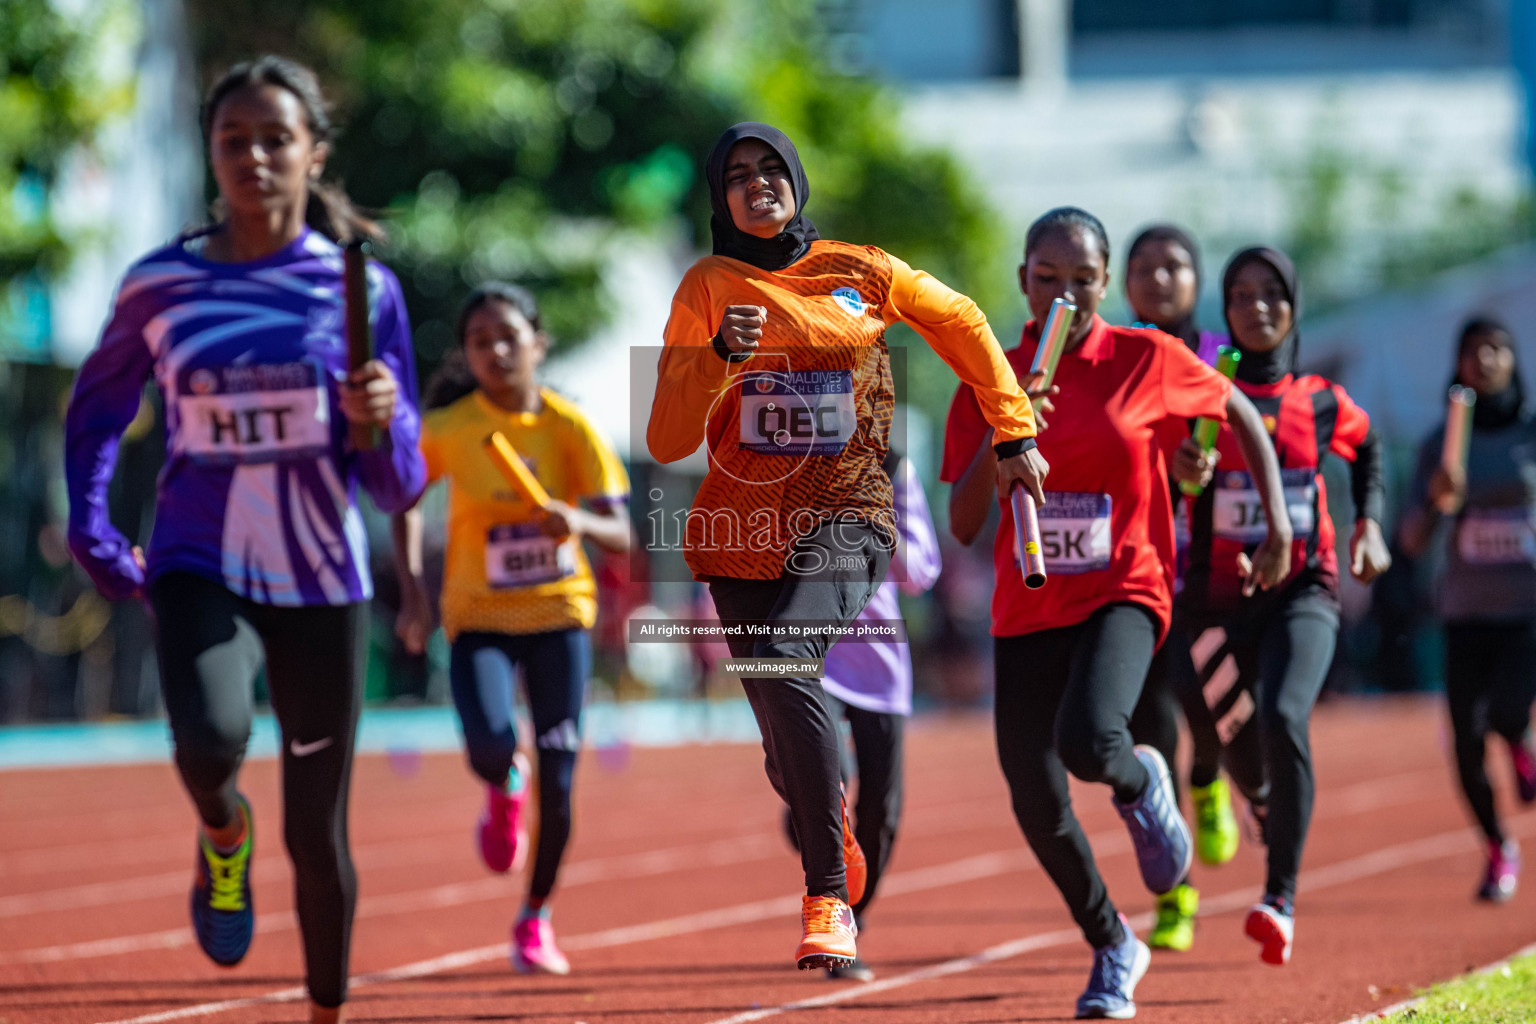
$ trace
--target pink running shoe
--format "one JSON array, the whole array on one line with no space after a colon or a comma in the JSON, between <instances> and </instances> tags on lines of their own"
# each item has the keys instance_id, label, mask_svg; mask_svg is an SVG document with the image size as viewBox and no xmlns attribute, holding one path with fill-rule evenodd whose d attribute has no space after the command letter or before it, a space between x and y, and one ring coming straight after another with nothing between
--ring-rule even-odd
<instances>
[{"instance_id":1,"label":"pink running shoe","mask_svg":"<svg viewBox=\"0 0 1536 1024\"><path fill-rule=\"evenodd\" d=\"M1518 743L1510 744L1510 753L1516 777L1517 789L1520 801L1525 804L1536 803L1536 740L1531 732L1527 731Z\"/></svg>"},{"instance_id":2,"label":"pink running shoe","mask_svg":"<svg viewBox=\"0 0 1536 1024\"><path fill-rule=\"evenodd\" d=\"M1506 902L1513 898L1518 888L1518 877L1521 865L1518 844L1513 840L1507 840L1502 844L1490 843L1488 847L1488 864L1484 880L1477 893L1477 898L1482 901L1498 903Z\"/></svg>"},{"instance_id":3,"label":"pink running shoe","mask_svg":"<svg viewBox=\"0 0 1536 1024\"><path fill-rule=\"evenodd\" d=\"M567 959L555 944L551 924L546 918L535 915L521 918L515 923L512 931L511 960L512 966L518 973L527 974L541 973L545 974L566 975L570 973L570 965Z\"/></svg>"},{"instance_id":4,"label":"pink running shoe","mask_svg":"<svg viewBox=\"0 0 1536 1024\"><path fill-rule=\"evenodd\" d=\"M529 789L528 760L519 752L513 760L523 784L518 791L508 794L500 787L488 785L486 804L479 819L477 831L479 849L482 860L490 870L500 873L520 870L527 858L528 837L524 815Z\"/></svg>"}]
</instances>

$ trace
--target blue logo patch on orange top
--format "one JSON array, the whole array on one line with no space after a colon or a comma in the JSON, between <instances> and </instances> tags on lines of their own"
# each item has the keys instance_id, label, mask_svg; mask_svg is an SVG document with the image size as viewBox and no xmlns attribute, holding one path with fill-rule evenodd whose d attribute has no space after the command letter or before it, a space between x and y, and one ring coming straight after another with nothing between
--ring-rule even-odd
<instances>
[{"instance_id":1,"label":"blue logo patch on orange top","mask_svg":"<svg viewBox=\"0 0 1536 1024\"><path fill-rule=\"evenodd\" d=\"M864 315L867 309L867 304L859 291L850 287L843 287L833 291L831 295L840 307L851 316L860 317Z\"/></svg>"}]
</instances>

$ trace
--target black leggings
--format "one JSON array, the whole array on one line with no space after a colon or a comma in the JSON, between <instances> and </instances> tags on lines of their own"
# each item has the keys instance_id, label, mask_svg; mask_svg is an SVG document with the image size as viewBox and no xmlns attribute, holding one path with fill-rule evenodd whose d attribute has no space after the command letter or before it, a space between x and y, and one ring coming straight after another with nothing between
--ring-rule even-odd
<instances>
[{"instance_id":1,"label":"black leggings","mask_svg":"<svg viewBox=\"0 0 1536 1024\"><path fill-rule=\"evenodd\" d=\"M579 745L579 726L591 661L589 636L583 628L533 634L463 633L454 640L450 660L451 691L464 731L467 758L474 773L491 785L505 785L518 747L514 717L515 667L522 665L538 760L539 796L539 840L528 893L532 899L544 899L552 892L571 830L571 793Z\"/></svg>"},{"instance_id":2,"label":"black leggings","mask_svg":"<svg viewBox=\"0 0 1536 1024\"><path fill-rule=\"evenodd\" d=\"M304 944L307 986L314 1002L332 1008L345 1002L356 883L347 834L347 799L365 664L365 605L278 607L242 599L219 583L187 573L167 573L153 583L148 592L155 617L164 698L181 778L204 824L215 829L229 825L237 812L237 777L252 726L254 681L265 663L270 700L281 731L285 842L294 867L296 911Z\"/></svg>"},{"instance_id":3,"label":"black leggings","mask_svg":"<svg viewBox=\"0 0 1536 1024\"><path fill-rule=\"evenodd\" d=\"M1171 768L1175 766L1179 734L1178 721L1181 713L1190 731L1192 750L1189 786L1203 788L1215 782L1220 772L1223 746L1218 727L1218 715L1206 701L1202 684L1219 660L1197 667L1194 661L1189 633L1176 615L1172 628L1153 659L1144 690L1130 723L1131 734L1137 743L1151 745L1160 752ZM1181 781L1176 771L1172 775L1176 798L1182 798Z\"/></svg>"},{"instance_id":4,"label":"black leggings","mask_svg":"<svg viewBox=\"0 0 1536 1024\"><path fill-rule=\"evenodd\" d=\"M1268 860L1266 895L1294 901L1297 879L1313 807L1315 786L1309 739L1310 715L1331 667L1340 624L1336 596L1322 586L1302 581L1271 597L1260 598L1238 613L1201 622L1201 616L1190 616L1200 629L1218 621L1223 627L1239 673L1239 685L1253 693L1254 714L1228 743L1224 758L1238 788L1248 795L1262 794L1268 786L1264 830Z\"/></svg>"},{"instance_id":5,"label":"black leggings","mask_svg":"<svg viewBox=\"0 0 1536 1024\"><path fill-rule=\"evenodd\" d=\"M902 805L904 715L872 711L843 702L827 694L825 698L835 717L844 717L849 724L854 756L853 777L857 779L856 800L853 809L853 831L867 862L867 880L863 899L852 908L861 927L864 913L873 901L880 878L889 860L898 828Z\"/></svg>"},{"instance_id":6,"label":"black leggings","mask_svg":"<svg viewBox=\"0 0 1536 1024\"><path fill-rule=\"evenodd\" d=\"M1536 699L1536 620L1514 623L1448 623L1446 627L1447 648L1446 693L1454 735L1456 761L1463 794L1487 840L1502 844L1506 838L1498 819L1493 791L1485 769L1485 735L1494 731L1511 744L1519 744L1530 725L1532 704Z\"/></svg>"},{"instance_id":7,"label":"black leggings","mask_svg":"<svg viewBox=\"0 0 1536 1024\"><path fill-rule=\"evenodd\" d=\"M995 730L1000 763L1010 789L1014 814L1033 851L1061 893L1090 946L1099 948L1122 941L1123 933L1085 836L1070 803L1068 773L1084 781L1108 783L1122 803L1140 798L1149 783L1148 771L1135 756L1128 726L1154 653L1158 625L1151 612L1139 605L1119 602L1100 609L1080 624L1018 636L995 638Z\"/></svg>"},{"instance_id":8,"label":"black leggings","mask_svg":"<svg viewBox=\"0 0 1536 1024\"><path fill-rule=\"evenodd\" d=\"M840 736L819 678L742 678L742 684L762 734L768 780L790 809L809 895L835 894L846 900L847 892L842 850ZM890 548L872 526L828 523L798 542L794 550L810 556L800 563L841 567L808 576L797 575L788 567L779 579L764 580L713 577L708 582L720 621L727 627L786 621L823 623L830 627L845 627L856 619L885 577L890 561ZM798 637L769 640L735 635L727 638L733 658L822 659L836 639L827 632L808 632Z\"/></svg>"},{"instance_id":9,"label":"black leggings","mask_svg":"<svg viewBox=\"0 0 1536 1024\"><path fill-rule=\"evenodd\" d=\"M889 861L898 828L902 805L902 775L905 716L856 707L826 693L825 698L834 719L842 718L848 721L852 747L852 757L844 753L842 775L845 786L857 789L855 803L852 809L853 831L867 862L867 880L863 898L852 907L860 931L864 931L864 915L874 898L880 878ZM785 807L785 823L787 834L798 851L799 847L792 817Z\"/></svg>"}]
</instances>

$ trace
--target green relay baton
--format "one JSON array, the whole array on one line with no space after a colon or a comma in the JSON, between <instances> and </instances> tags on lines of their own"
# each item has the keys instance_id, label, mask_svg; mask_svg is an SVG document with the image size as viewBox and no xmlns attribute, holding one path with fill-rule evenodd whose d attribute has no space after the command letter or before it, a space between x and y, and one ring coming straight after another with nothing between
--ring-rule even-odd
<instances>
[{"instance_id":1,"label":"green relay baton","mask_svg":"<svg viewBox=\"0 0 1536 1024\"><path fill-rule=\"evenodd\" d=\"M1214 448L1219 431L1220 422L1201 416L1196 422L1192 436L1203 452L1208 453ZM1219 348L1216 370L1229 380L1233 379L1237 365L1241 357L1241 351L1234 346L1224 345ZM1181 481L1179 486L1182 493L1190 497L1197 497L1203 490L1202 486L1196 483Z\"/></svg>"}]
</instances>

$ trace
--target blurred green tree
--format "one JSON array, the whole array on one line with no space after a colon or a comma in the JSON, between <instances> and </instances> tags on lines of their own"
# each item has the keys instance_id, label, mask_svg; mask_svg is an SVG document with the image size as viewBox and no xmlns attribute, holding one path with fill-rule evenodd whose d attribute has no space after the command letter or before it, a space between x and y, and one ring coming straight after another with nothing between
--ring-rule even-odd
<instances>
[{"instance_id":1,"label":"blurred green tree","mask_svg":"<svg viewBox=\"0 0 1536 1024\"><path fill-rule=\"evenodd\" d=\"M66 158L78 145L90 141L108 114L128 106L132 86L125 82L109 85L103 80L97 45L108 30L120 27L125 11L115 1L94 5L85 16L66 16L49 0L5 0L0 5L0 287L27 273L55 273L67 263L69 241L60 235L49 212L47 196Z\"/></svg>"},{"instance_id":2,"label":"blurred green tree","mask_svg":"<svg viewBox=\"0 0 1536 1024\"><path fill-rule=\"evenodd\" d=\"M681 214L692 225L695 243L707 245L708 200L699 170L719 131L734 121L756 117L782 126L800 145L812 184L811 215L826 236L883 246L974 295L985 306L1008 294L992 218L951 157L909 142L898 127L898 104L882 85L837 72L815 0L771 0L755 7L709 0L212 0L187 0L199 62L208 81L230 63L270 49L313 65L327 84L345 131L331 165L359 203L388 211L394 239L388 258L405 283L424 363L432 363L451 342L452 307L470 285L492 275L527 282L540 296L557 344L577 344L623 307L623 297L604 295L599 276L605 253L629 238L669 228ZM922 403L948 403L948 384ZM922 378L915 359L908 378Z\"/></svg>"}]
</instances>

